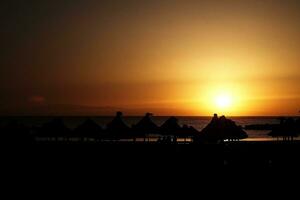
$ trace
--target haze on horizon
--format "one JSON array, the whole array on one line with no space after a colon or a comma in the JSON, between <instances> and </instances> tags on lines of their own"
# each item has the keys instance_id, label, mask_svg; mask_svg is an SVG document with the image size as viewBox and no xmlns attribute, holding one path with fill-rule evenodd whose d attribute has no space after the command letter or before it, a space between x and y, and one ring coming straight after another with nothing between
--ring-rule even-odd
<instances>
[{"instance_id":1,"label":"haze on horizon","mask_svg":"<svg viewBox=\"0 0 300 200\"><path fill-rule=\"evenodd\" d=\"M208 0L117 0L89 1L77 0L9 1L5 0L0 3L1 27L0 38L1 42L0 69L0 114L32 114L33 110L44 107L39 114L48 114L52 107L63 113L68 106L77 105L73 110L83 114L95 113L94 107L101 113L107 114L118 108L124 109L128 114L141 114L148 111L153 112L157 115L210 115L216 112L228 115L297 115L300 107L300 2L296 0L224 0L220 1Z\"/></svg>"}]
</instances>

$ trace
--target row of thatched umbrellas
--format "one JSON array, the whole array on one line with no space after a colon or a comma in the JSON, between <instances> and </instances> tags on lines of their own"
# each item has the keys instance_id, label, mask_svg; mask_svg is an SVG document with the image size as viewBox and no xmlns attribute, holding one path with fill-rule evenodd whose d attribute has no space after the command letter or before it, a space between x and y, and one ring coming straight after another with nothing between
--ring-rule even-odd
<instances>
[{"instance_id":1,"label":"row of thatched umbrellas","mask_svg":"<svg viewBox=\"0 0 300 200\"><path fill-rule=\"evenodd\" d=\"M17 122L10 122L4 126L1 126L0 130L3 140L11 140L28 141L30 137L51 138L64 137L104 139L123 139L146 138L157 137L162 139L179 138L191 138L195 141L204 141L213 142L227 140L240 140L248 137L246 133L241 126L237 126L234 121L228 119L223 116L219 117L215 114L210 123L201 131L199 131L188 125L180 126L177 118L171 117L160 126L157 126L152 120L152 115L148 113L136 124L130 127L125 123L121 112L118 112L113 120L107 124L106 129L104 129L91 119L88 119L81 124L73 131L67 128L61 119L57 118L41 126L42 127L29 128L24 125ZM280 124L274 127L268 135L277 138L283 138L283 140L292 140L300 135L300 117L296 120L292 118L280 118Z\"/></svg>"},{"instance_id":2,"label":"row of thatched umbrellas","mask_svg":"<svg viewBox=\"0 0 300 200\"><path fill-rule=\"evenodd\" d=\"M187 138L192 137L199 133L197 130L192 127L184 126L181 127L178 123L178 119L174 117L170 117L163 125L159 127L151 119L152 114L148 113L136 124L130 127L124 122L123 117L121 112L118 112L113 120L107 124L106 129L104 129L100 126L94 121L90 119L88 119L77 127L74 131L72 131L66 127L61 119L55 119L50 122L43 125L37 132L37 136L56 137L62 136L73 137L81 137L113 139L141 138L145 138L153 136L161 136L165 137L170 136Z\"/></svg>"},{"instance_id":3,"label":"row of thatched umbrellas","mask_svg":"<svg viewBox=\"0 0 300 200\"><path fill-rule=\"evenodd\" d=\"M236 125L234 121L227 119L223 116L219 118L215 114L210 123L200 132L191 126L183 125L185 126L180 126L177 118L171 117L164 122L161 126L157 126L152 120L152 114L148 113L136 124L135 124L130 127L124 122L122 112L117 112L116 116L111 122L107 124L106 129L102 129L97 123L90 119L87 119L84 123L80 125L72 132L65 126L62 120L56 119L44 125L38 130L39 136L54 137L64 136L71 137L84 137L100 139L130 139L156 137L163 139L170 139L182 138L184 139L191 138L195 141L207 141L211 142L222 141L225 139L232 140L237 140L247 138L247 134L243 131L242 127Z\"/></svg>"},{"instance_id":4,"label":"row of thatched umbrellas","mask_svg":"<svg viewBox=\"0 0 300 200\"><path fill-rule=\"evenodd\" d=\"M104 129L91 119L88 119L81 124L75 129L73 131L66 127L62 119L57 118L39 127L35 128L31 136L38 138L89 138L99 140L107 139L107 140L130 139L144 138L144 140L148 138L155 137L160 139L159 141L165 142L170 140L174 141L178 138L182 138L185 140L188 138L192 138L194 142L201 142L205 141L210 142L218 142L226 140L224 139L233 140L237 140L247 138L247 134L244 131L241 126L237 126L234 121L227 119L223 116L220 118L215 114L210 123L200 132L191 126L183 125L185 126L180 126L177 118L171 117L164 122L161 126L156 125L152 120L152 114L148 113L137 123L130 127L124 122L122 113L118 111L113 120L107 124L106 129ZM7 128L5 132L12 132L6 135L15 135L17 139L21 134L24 138L24 130L28 133L26 127L14 124L10 126L13 129Z\"/></svg>"}]
</instances>

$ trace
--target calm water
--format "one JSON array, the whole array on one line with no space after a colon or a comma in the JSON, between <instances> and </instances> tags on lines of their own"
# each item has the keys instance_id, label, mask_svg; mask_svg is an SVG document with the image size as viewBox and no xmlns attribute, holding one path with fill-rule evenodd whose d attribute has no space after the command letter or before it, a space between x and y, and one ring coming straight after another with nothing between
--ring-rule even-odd
<instances>
[{"instance_id":1,"label":"calm water","mask_svg":"<svg viewBox=\"0 0 300 200\"><path fill-rule=\"evenodd\" d=\"M266 123L272 124L279 123L276 117L228 117L235 121L239 125L243 126L253 124L268 124ZM16 120L25 124L29 126L39 126L54 118L52 117L10 117L8 118L3 116L0 120L0 125L10 120ZM196 129L200 131L208 124L212 117L176 117L179 119L179 123L182 125L186 124L187 125L195 127ZM73 129L83 122L88 117L62 117L67 127ZM268 131L247 131L250 140L261 139L271 138L267 136ZM113 119L113 117L90 117L101 126L105 128L105 125ZM124 121L130 126L138 122L142 117L124 117ZM168 117L155 117L154 115L153 120L157 125L160 125L168 119Z\"/></svg>"}]
</instances>

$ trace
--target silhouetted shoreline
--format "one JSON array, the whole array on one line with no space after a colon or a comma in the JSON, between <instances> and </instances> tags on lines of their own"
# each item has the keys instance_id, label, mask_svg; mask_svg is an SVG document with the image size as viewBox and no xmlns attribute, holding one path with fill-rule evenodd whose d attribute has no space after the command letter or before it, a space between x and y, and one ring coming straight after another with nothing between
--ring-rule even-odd
<instances>
[{"instance_id":1,"label":"silhouetted shoreline","mask_svg":"<svg viewBox=\"0 0 300 200\"><path fill-rule=\"evenodd\" d=\"M104 160L113 158L122 160L124 156L128 159L132 160L139 159L156 162L162 159L166 159L172 161L182 159L186 162L192 164L199 162L209 166L210 165L224 166L225 168L253 166L254 167L279 167L286 164L297 166L298 160L298 152L300 152L300 141L294 139L299 133L299 119L283 118L280 123L270 131L270 138L274 137L272 141L244 141L243 139L248 137L245 131L233 121L223 116L219 117L215 114L212 118L210 122L203 130L199 131L192 127L187 125L180 126L177 117L170 117L160 126L156 125L152 120L152 114L148 113L136 124L130 127L124 123L122 113L118 112L115 118L104 128L95 123L92 119L88 118L75 129L71 130L65 126L64 122L59 118L55 118L39 127L27 127L23 124L16 121L12 121L1 127L1 131L3 139L2 143L10 149L22 149L25 153L28 149L33 156L45 157L50 156L61 157L64 153L69 152L68 156L72 157L79 153Z\"/></svg>"},{"instance_id":2,"label":"silhouetted shoreline","mask_svg":"<svg viewBox=\"0 0 300 200\"><path fill-rule=\"evenodd\" d=\"M39 143L44 142L48 143L52 142L61 143L84 143L88 142L91 143L124 142L135 143L139 142L150 143L159 143L166 144L183 142L184 143L219 143L226 139L231 140L240 140L248 137L246 132L244 132L241 126L237 126L235 122L223 116L219 117L215 114L210 123L201 132L191 126L179 124L179 120L175 117L169 117L163 124L159 126L152 121L152 114L148 113L135 124L128 126L124 121L122 112L117 112L115 118L108 122L105 128L99 126L96 122L89 118L73 130L69 129L61 118L55 118L39 126L35 126L29 127L17 121L10 121L1 127L1 132L3 132L3 137L6 142L18 143L35 142Z\"/></svg>"}]
</instances>

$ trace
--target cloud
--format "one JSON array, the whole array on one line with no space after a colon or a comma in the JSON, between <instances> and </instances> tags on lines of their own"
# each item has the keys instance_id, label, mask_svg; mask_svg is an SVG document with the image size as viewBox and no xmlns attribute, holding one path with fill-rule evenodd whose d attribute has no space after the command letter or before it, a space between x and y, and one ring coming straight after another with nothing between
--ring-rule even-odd
<instances>
[{"instance_id":1,"label":"cloud","mask_svg":"<svg viewBox=\"0 0 300 200\"><path fill-rule=\"evenodd\" d=\"M37 104L42 104L46 101L45 97L39 95L35 95L30 97L29 96L28 100L30 103Z\"/></svg>"}]
</instances>

